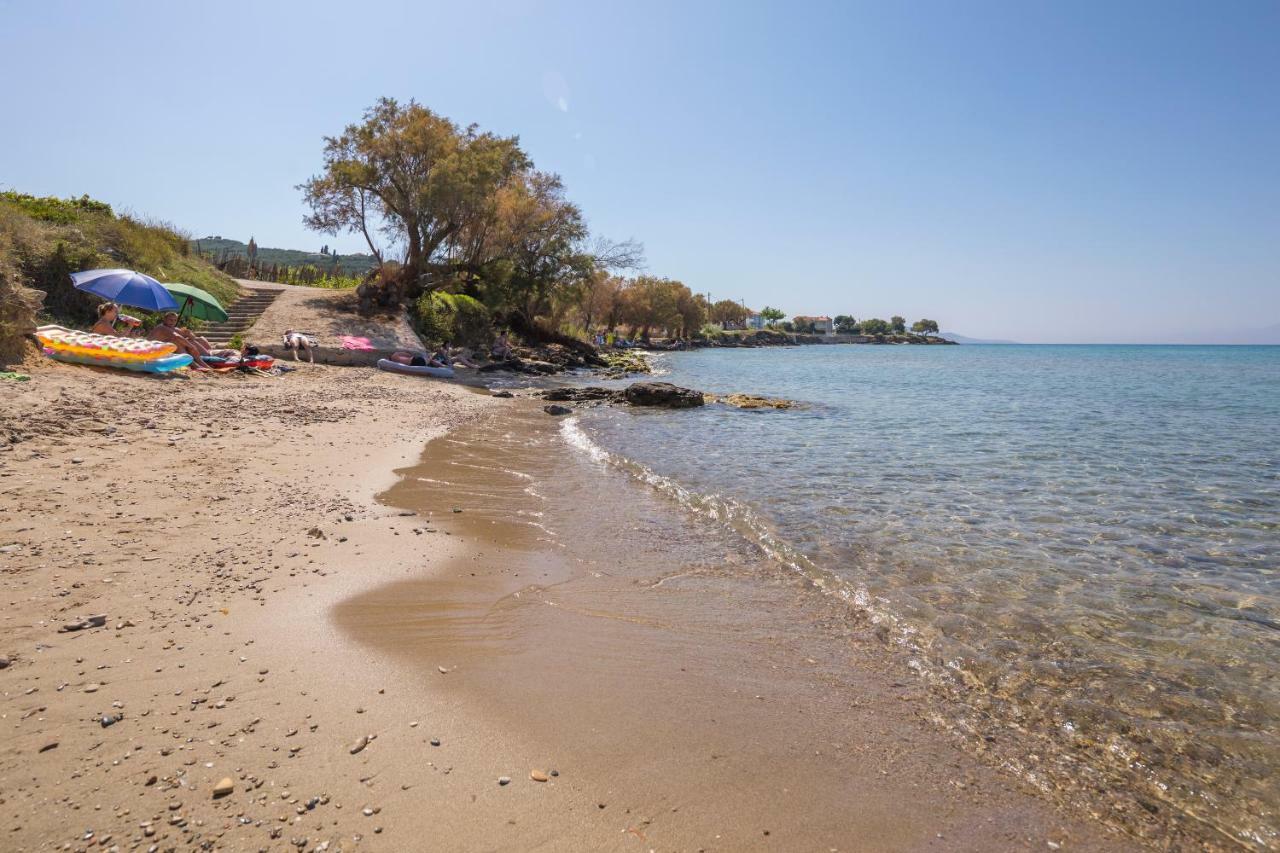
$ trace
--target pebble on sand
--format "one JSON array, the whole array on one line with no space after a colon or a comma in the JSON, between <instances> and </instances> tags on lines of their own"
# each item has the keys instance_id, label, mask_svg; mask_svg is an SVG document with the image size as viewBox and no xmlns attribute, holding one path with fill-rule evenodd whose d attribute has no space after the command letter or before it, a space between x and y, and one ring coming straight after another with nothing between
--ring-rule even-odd
<instances>
[{"instance_id":1,"label":"pebble on sand","mask_svg":"<svg viewBox=\"0 0 1280 853\"><path fill-rule=\"evenodd\" d=\"M511 780L509 776L502 776L498 778L498 783L501 787L509 784Z\"/></svg>"},{"instance_id":2,"label":"pebble on sand","mask_svg":"<svg viewBox=\"0 0 1280 853\"><path fill-rule=\"evenodd\" d=\"M369 737L365 735L359 738L350 748L350 753L354 755L363 750L369 742Z\"/></svg>"},{"instance_id":3,"label":"pebble on sand","mask_svg":"<svg viewBox=\"0 0 1280 853\"><path fill-rule=\"evenodd\" d=\"M229 777L225 777L214 786L212 793L214 798L220 798L231 794L234 790L234 781Z\"/></svg>"},{"instance_id":4,"label":"pebble on sand","mask_svg":"<svg viewBox=\"0 0 1280 853\"><path fill-rule=\"evenodd\" d=\"M531 771L530 776L531 780L538 782L546 782L550 779L547 774L540 770L535 769Z\"/></svg>"}]
</instances>

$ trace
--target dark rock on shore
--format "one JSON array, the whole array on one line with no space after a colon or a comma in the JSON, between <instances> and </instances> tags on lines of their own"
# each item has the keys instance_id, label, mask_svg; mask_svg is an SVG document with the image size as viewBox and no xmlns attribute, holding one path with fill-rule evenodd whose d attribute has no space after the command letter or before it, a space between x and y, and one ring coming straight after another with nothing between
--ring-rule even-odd
<instances>
[{"instance_id":1,"label":"dark rock on shore","mask_svg":"<svg viewBox=\"0 0 1280 853\"><path fill-rule=\"evenodd\" d=\"M618 391L596 386L590 386L579 388L560 388L547 391L542 394L543 398L550 401L565 402L585 402L612 401L619 395Z\"/></svg>"},{"instance_id":2,"label":"dark rock on shore","mask_svg":"<svg viewBox=\"0 0 1280 853\"><path fill-rule=\"evenodd\" d=\"M544 412L553 416L558 416L567 415L572 413L572 409L566 406L555 404L544 406Z\"/></svg>"},{"instance_id":3,"label":"dark rock on shore","mask_svg":"<svg viewBox=\"0 0 1280 853\"><path fill-rule=\"evenodd\" d=\"M625 401L631 405L638 406L674 408L689 408L703 406L705 402L703 393L664 382L637 382L627 387L623 393Z\"/></svg>"},{"instance_id":4,"label":"dark rock on shore","mask_svg":"<svg viewBox=\"0 0 1280 853\"><path fill-rule=\"evenodd\" d=\"M560 402L593 403L621 403L635 406L673 408L678 409L702 406L705 402L705 395L701 392L662 382L638 382L620 390L610 389L597 386L553 389L542 393L542 399ZM560 407L547 406L546 410Z\"/></svg>"}]
</instances>

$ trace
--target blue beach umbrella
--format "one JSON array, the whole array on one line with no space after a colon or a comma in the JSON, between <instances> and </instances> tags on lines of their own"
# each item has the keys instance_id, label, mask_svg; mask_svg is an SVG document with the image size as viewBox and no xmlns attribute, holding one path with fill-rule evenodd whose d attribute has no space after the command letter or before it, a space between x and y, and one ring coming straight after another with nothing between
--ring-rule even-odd
<instances>
[{"instance_id":1,"label":"blue beach umbrella","mask_svg":"<svg viewBox=\"0 0 1280 853\"><path fill-rule=\"evenodd\" d=\"M98 269L70 274L75 288L124 305L151 311L178 310L179 304L165 287L152 277L128 269Z\"/></svg>"}]
</instances>

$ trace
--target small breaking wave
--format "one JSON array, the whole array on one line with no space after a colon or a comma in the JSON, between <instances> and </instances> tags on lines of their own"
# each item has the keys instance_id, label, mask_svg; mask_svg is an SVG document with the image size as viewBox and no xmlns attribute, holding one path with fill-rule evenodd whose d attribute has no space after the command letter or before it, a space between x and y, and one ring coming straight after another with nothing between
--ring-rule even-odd
<instances>
[{"instance_id":1,"label":"small breaking wave","mask_svg":"<svg viewBox=\"0 0 1280 853\"><path fill-rule=\"evenodd\" d=\"M769 524L750 507L736 500L717 494L704 494L691 489L674 479L657 473L639 462L604 449L582 429L579 417L571 417L561 423L561 434L566 443L595 462L606 465L653 489L695 516L713 521L722 525L757 547L774 562L798 573L824 593L835 596L869 617L872 623L889 629L893 641L908 647L916 632L890 611L862 585L855 584L818 565L775 533Z\"/></svg>"}]
</instances>

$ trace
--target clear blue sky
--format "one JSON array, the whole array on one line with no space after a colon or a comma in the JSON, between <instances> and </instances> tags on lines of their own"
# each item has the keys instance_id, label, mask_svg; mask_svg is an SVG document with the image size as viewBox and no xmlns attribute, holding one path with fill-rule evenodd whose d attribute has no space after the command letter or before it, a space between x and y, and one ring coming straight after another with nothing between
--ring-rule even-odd
<instances>
[{"instance_id":1,"label":"clear blue sky","mask_svg":"<svg viewBox=\"0 0 1280 853\"><path fill-rule=\"evenodd\" d=\"M415 99L458 121L517 135L540 168L560 172L596 232L644 242L650 272L682 279L696 290L798 313L928 316L965 335L1037 341L1180 341L1280 322L1280 2L1090 2L676 3L459 2L149 3L0 0L0 184L37 194L88 194L189 228L287 248L361 247L306 232L297 184L318 170L322 142L382 95Z\"/></svg>"}]
</instances>

